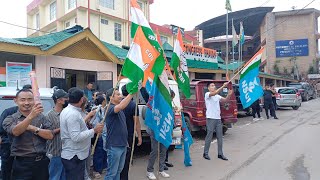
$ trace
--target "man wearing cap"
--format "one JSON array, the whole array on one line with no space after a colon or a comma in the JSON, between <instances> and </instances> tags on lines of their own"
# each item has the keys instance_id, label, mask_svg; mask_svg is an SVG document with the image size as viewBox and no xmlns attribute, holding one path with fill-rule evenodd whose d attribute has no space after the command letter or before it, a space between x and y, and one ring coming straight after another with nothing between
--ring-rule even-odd
<instances>
[{"instance_id":1,"label":"man wearing cap","mask_svg":"<svg viewBox=\"0 0 320 180\"><path fill-rule=\"evenodd\" d=\"M50 160L49 167L49 180L65 180L66 178L65 172L61 159L61 152L62 148L60 132L60 114L63 109L68 106L68 95L64 90L60 89L59 89L54 92L52 97L56 106L53 109L48 112L47 116L46 116L51 125L51 127L54 137L52 140L48 140L47 143L47 156L48 156Z\"/></svg>"},{"instance_id":2,"label":"man wearing cap","mask_svg":"<svg viewBox=\"0 0 320 180\"><path fill-rule=\"evenodd\" d=\"M12 179L35 180L41 180L48 179L48 168L49 160L46 156L46 140L54 138L51 130L48 129L52 127L43 114L43 106L39 103L35 104L33 93L28 89L23 89L18 91L16 95L15 102L18 106L18 111L12 115L8 116L3 123L3 127L10 136L12 136L11 155L14 158L12 170Z\"/></svg>"}]
</instances>

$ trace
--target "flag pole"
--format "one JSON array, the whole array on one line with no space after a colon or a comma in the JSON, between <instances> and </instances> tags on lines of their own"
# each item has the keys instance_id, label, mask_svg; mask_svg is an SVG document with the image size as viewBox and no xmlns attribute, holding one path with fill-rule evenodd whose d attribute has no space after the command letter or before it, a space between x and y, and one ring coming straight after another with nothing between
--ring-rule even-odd
<instances>
[{"instance_id":1,"label":"flag pole","mask_svg":"<svg viewBox=\"0 0 320 180\"><path fill-rule=\"evenodd\" d=\"M235 58L234 53L234 45L232 40L232 50L233 60L232 58L233 64L235 59L233 58ZM232 19L232 27L234 30L233 17ZM234 69L232 70L233 72L233 76L234 74Z\"/></svg>"},{"instance_id":2,"label":"flag pole","mask_svg":"<svg viewBox=\"0 0 320 180\"><path fill-rule=\"evenodd\" d=\"M226 21L226 60L225 58L226 61L226 79L230 79L227 77L228 75L228 54L229 56L228 50L229 52L228 47L228 10L227 8Z\"/></svg>"},{"instance_id":3,"label":"flag pole","mask_svg":"<svg viewBox=\"0 0 320 180\"><path fill-rule=\"evenodd\" d=\"M131 149L131 154L129 164L129 173L131 169L133 156L135 144L135 138L136 140L135 136L137 132L136 129L137 125L137 121L139 121L139 118L135 119L137 118L134 118L134 130L133 139L132 143L133 142L131 146L132 146ZM136 95L135 110L135 117L137 117L138 105L139 96L137 92Z\"/></svg>"}]
</instances>

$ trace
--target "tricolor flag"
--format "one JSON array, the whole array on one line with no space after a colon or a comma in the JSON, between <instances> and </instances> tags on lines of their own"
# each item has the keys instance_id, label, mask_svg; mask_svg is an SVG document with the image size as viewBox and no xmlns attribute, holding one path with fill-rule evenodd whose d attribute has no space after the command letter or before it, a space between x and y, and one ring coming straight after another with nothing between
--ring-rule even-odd
<instances>
[{"instance_id":1,"label":"tricolor flag","mask_svg":"<svg viewBox=\"0 0 320 180\"><path fill-rule=\"evenodd\" d=\"M240 22L240 32L239 37L240 35L240 39L239 42L240 40L240 45L243 45L245 41L245 37L243 25L243 22Z\"/></svg>"},{"instance_id":2,"label":"tricolor flag","mask_svg":"<svg viewBox=\"0 0 320 180\"><path fill-rule=\"evenodd\" d=\"M145 36L141 27L139 26L136 32L136 34L131 45L124 64L122 70L122 75L127 77L127 78L131 80L131 82L127 84L127 89L130 94L132 94L138 91L138 87L140 82L144 79L146 69L151 69L154 65L155 61L160 55L160 54L155 47L151 45Z\"/></svg>"},{"instance_id":3,"label":"tricolor flag","mask_svg":"<svg viewBox=\"0 0 320 180\"><path fill-rule=\"evenodd\" d=\"M144 14L136 0L130 0L131 8L131 22L132 20L131 27L131 37L134 38L139 26L140 26L144 35L151 45L155 47L155 48L161 55L155 58L154 66L153 66L146 70L146 72L152 72L158 75L160 75L165 65L165 61L163 57L163 51L159 43L158 42L154 33L150 26L148 21L144 15ZM144 83L145 85L146 81L145 79Z\"/></svg>"},{"instance_id":4,"label":"tricolor flag","mask_svg":"<svg viewBox=\"0 0 320 180\"><path fill-rule=\"evenodd\" d=\"M233 18L232 21L232 37L233 35L232 45L233 47L237 45L238 43L238 39L236 31L233 23Z\"/></svg>"},{"instance_id":5,"label":"tricolor flag","mask_svg":"<svg viewBox=\"0 0 320 180\"><path fill-rule=\"evenodd\" d=\"M171 64L171 68L173 69L176 80L178 84L178 86L182 91L184 95L188 98L190 97L190 83L188 70L187 63L184 53L183 48L183 42L181 32L179 27L177 38L175 41L174 47L174 51L172 57Z\"/></svg>"},{"instance_id":6,"label":"tricolor flag","mask_svg":"<svg viewBox=\"0 0 320 180\"><path fill-rule=\"evenodd\" d=\"M245 108L249 107L249 106L263 95L263 89L261 85L260 86L259 72L259 68L261 63L261 59L264 48L262 48L248 61L243 69L240 73L240 81L239 85L240 93L240 99L243 106Z\"/></svg>"}]
</instances>

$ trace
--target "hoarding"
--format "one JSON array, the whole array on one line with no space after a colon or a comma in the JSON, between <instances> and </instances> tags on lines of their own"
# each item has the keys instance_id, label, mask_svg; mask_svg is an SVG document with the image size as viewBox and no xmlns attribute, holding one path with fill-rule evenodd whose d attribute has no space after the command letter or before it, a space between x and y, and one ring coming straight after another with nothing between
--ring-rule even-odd
<instances>
[{"instance_id":1,"label":"hoarding","mask_svg":"<svg viewBox=\"0 0 320 180\"><path fill-rule=\"evenodd\" d=\"M217 59L217 55L216 50L206 48L200 47L202 46L197 46L188 44L184 44L184 49L186 59L190 60L206 62L214 63L218 63Z\"/></svg>"},{"instance_id":2,"label":"hoarding","mask_svg":"<svg viewBox=\"0 0 320 180\"><path fill-rule=\"evenodd\" d=\"M297 39L295 40L286 40L276 41L276 56L277 58L286 57L305 56L308 56L309 54L308 41L308 39Z\"/></svg>"},{"instance_id":3,"label":"hoarding","mask_svg":"<svg viewBox=\"0 0 320 180\"><path fill-rule=\"evenodd\" d=\"M29 73L32 71L32 64L30 63L26 63L10 62L6 62L6 86L9 87L17 87L17 86L21 87L27 84L31 84Z\"/></svg>"}]
</instances>

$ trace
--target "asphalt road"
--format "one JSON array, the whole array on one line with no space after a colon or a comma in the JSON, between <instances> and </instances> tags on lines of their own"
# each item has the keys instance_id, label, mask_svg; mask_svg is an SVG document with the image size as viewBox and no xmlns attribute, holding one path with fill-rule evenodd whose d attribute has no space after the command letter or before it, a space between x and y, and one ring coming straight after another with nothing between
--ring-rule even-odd
<instances>
[{"instance_id":1,"label":"asphalt road","mask_svg":"<svg viewBox=\"0 0 320 180\"><path fill-rule=\"evenodd\" d=\"M194 143L190 150L193 163L192 167L185 167L183 163L184 157L183 150L177 149L170 153L169 159L175 166L168 171L171 180L194 180L198 179L203 180L262 180L320 180L319 164L320 160L320 146L318 138L320 135L320 98L306 102L304 102L299 110L285 109L281 109L277 111L278 120L271 119L253 122L251 117L243 117L228 131L224 137L224 153L229 159L229 161L223 161L217 158L217 145L214 139L209 153L211 160L209 161L202 158L205 134L205 132L201 132L194 135ZM134 163L130 172L130 180L146 180L146 169L148 157L148 148L144 147L135 152ZM266 117L263 111L263 116Z\"/></svg>"}]
</instances>

